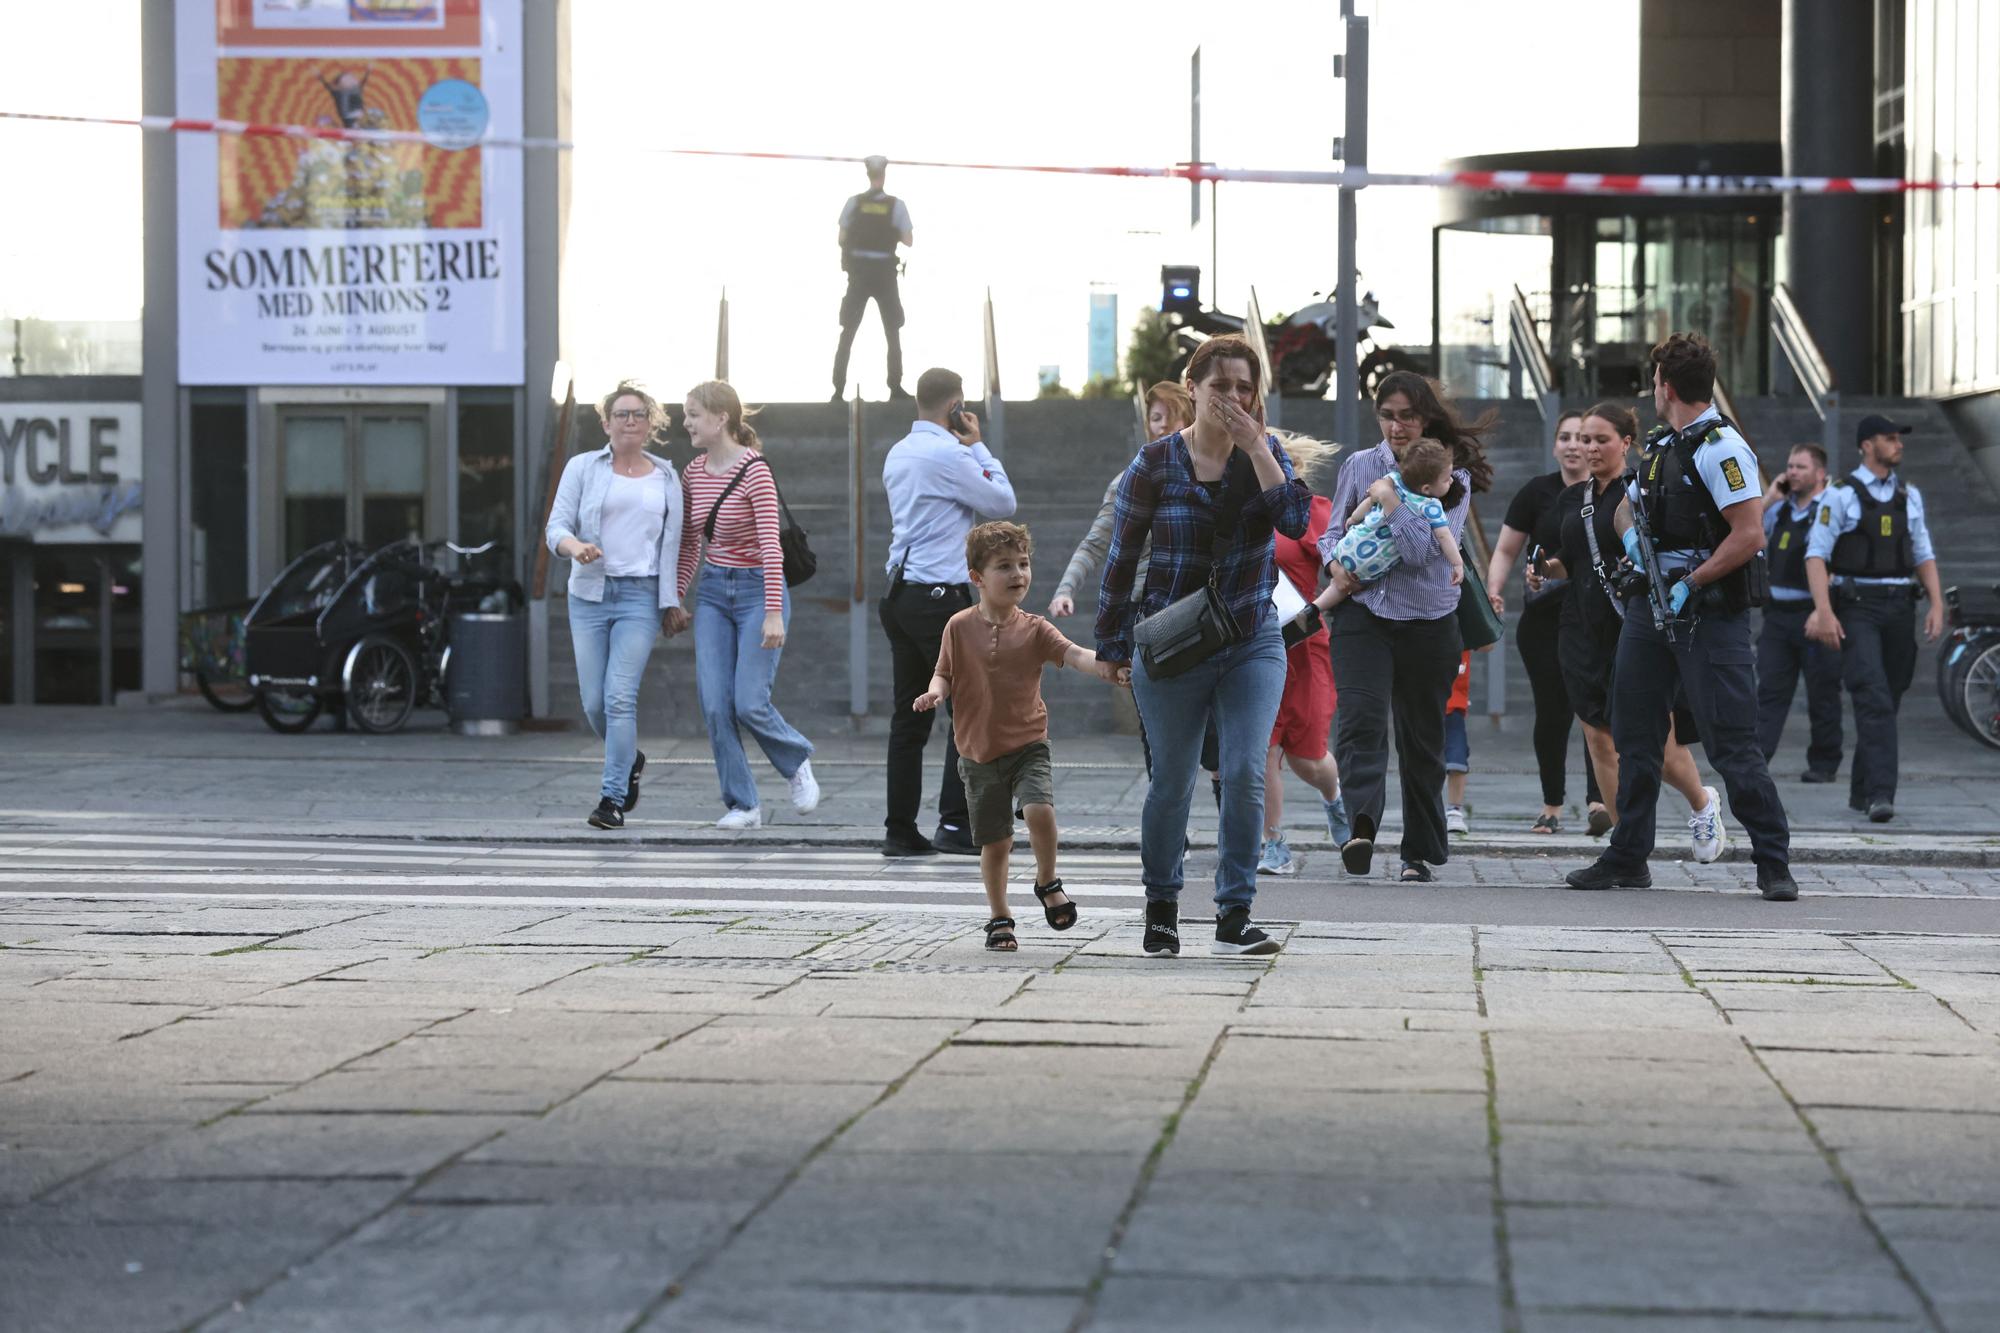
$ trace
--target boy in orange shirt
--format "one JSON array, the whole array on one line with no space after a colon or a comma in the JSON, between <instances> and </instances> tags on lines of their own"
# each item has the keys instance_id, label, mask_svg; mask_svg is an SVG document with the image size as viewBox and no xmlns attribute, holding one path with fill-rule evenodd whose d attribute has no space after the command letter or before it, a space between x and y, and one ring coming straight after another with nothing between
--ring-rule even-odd
<instances>
[{"instance_id":1,"label":"boy in orange shirt","mask_svg":"<svg viewBox=\"0 0 2000 1333\"><path fill-rule=\"evenodd\" d=\"M950 618L944 631L939 656L928 691L913 702L915 711L929 711L952 698L954 735L969 808L972 840L980 847L982 881L990 906L986 948L1009 952L1018 948L1006 896L1014 812L1024 816L1036 862L1035 893L1053 930L1073 927L1079 912L1055 875L1057 840L1046 710L1040 691L1042 667L1050 664L1113 679L1093 652L1071 642L1046 619L1019 609L1031 585L1032 539L1026 527L1008 522L990 522L974 527L966 538L967 564L980 601Z\"/></svg>"}]
</instances>

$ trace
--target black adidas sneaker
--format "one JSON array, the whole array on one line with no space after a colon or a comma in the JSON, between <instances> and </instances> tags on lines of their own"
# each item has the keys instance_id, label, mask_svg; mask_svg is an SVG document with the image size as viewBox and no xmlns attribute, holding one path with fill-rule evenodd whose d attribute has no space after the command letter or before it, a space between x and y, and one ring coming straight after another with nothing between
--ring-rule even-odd
<instances>
[{"instance_id":1,"label":"black adidas sneaker","mask_svg":"<svg viewBox=\"0 0 2000 1333\"><path fill-rule=\"evenodd\" d=\"M1235 907L1217 918L1214 941L1211 946L1211 954L1231 956L1258 956L1274 954L1282 950L1279 942L1251 924L1248 907Z\"/></svg>"},{"instance_id":2,"label":"black adidas sneaker","mask_svg":"<svg viewBox=\"0 0 2000 1333\"><path fill-rule=\"evenodd\" d=\"M1168 901L1147 901L1145 911L1145 929L1142 945L1144 953L1149 956L1177 956L1180 950L1177 903Z\"/></svg>"}]
</instances>

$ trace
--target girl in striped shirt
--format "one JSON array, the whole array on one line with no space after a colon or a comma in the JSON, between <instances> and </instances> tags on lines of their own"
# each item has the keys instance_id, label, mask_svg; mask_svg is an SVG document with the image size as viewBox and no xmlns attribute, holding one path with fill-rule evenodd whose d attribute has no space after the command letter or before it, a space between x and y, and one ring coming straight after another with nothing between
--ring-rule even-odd
<instances>
[{"instance_id":1,"label":"girl in striped shirt","mask_svg":"<svg viewBox=\"0 0 2000 1333\"><path fill-rule=\"evenodd\" d=\"M682 598L699 573L692 618L699 694L725 806L718 828L753 829L762 823L758 793L738 729L747 727L777 771L788 779L793 806L801 815L816 809L820 790L808 763L814 746L782 717L770 698L792 608L784 579L777 488L736 391L724 381L709 381L689 391L684 420L695 449L704 454L682 470L684 524L678 561Z\"/></svg>"}]
</instances>

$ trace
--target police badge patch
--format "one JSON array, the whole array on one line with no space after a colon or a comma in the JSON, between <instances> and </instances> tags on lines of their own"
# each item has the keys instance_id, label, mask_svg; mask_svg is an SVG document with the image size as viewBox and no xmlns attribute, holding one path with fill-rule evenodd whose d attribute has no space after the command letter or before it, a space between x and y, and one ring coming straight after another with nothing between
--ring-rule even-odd
<instances>
[{"instance_id":1,"label":"police badge patch","mask_svg":"<svg viewBox=\"0 0 2000 1333\"><path fill-rule=\"evenodd\" d=\"M1734 458L1728 458L1722 461L1722 474L1727 484L1731 490L1740 490L1745 489L1744 476L1738 460Z\"/></svg>"}]
</instances>

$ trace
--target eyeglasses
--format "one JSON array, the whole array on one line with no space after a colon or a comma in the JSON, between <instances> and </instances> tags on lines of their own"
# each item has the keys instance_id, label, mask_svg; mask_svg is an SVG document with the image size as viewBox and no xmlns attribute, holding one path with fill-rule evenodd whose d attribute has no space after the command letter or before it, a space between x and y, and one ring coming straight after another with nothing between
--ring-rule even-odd
<instances>
[{"instance_id":1,"label":"eyeglasses","mask_svg":"<svg viewBox=\"0 0 2000 1333\"><path fill-rule=\"evenodd\" d=\"M618 409L611 412L612 420L637 422L648 420L650 413L644 409Z\"/></svg>"},{"instance_id":2,"label":"eyeglasses","mask_svg":"<svg viewBox=\"0 0 2000 1333\"><path fill-rule=\"evenodd\" d=\"M1417 424L1421 423L1422 417L1420 413L1411 409L1407 409L1400 411L1380 410L1376 413L1378 420L1384 423Z\"/></svg>"}]
</instances>

